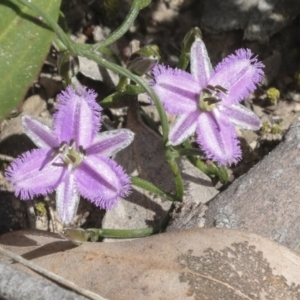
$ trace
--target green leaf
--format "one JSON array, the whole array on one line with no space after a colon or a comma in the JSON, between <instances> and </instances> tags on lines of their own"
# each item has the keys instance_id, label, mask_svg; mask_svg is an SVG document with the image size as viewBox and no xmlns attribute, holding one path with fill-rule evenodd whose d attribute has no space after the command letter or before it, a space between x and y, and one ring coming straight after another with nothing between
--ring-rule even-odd
<instances>
[{"instance_id":1,"label":"green leaf","mask_svg":"<svg viewBox=\"0 0 300 300\"><path fill-rule=\"evenodd\" d=\"M0 88L0 119L15 109L22 100L26 94L28 89L32 83L37 77L48 52L53 38L53 33L42 21L40 17L33 13L30 9L15 1L2 0L0 3ZM61 0L34 0L34 3L38 5L50 14L56 21L58 18Z\"/></svg>"}]
</instances>

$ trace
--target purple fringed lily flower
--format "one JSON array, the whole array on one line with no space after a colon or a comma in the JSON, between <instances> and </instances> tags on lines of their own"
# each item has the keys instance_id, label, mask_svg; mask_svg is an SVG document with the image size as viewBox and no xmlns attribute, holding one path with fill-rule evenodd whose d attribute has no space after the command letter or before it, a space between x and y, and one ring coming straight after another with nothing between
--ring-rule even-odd
<instances>
[{"instance_id":1,"label":"purple fringed lily flower","mask_svg":"<svg viewBox=\"0 0 300 300\"><path fill-rule=\"evenodd\" d=\"M128 195L131 186L129 177L119 165L109 157L127 146L132 142L134 135L130 130L123 129L108 131L99 134L101 113L101 108L96 102L96 93L83 87L75 90L70 86L59 95L60 102L57 107L58 111L54 114L53 129L29 116L23 116L22 122L25 132L39 148L25 153L13 162L6 171L6 177L14 186L15 194L23 200L31 199L37 195L45 195L56 190L56 206L59 217L65 223L70 223L75 216L81 195L101 208L110 209L116 205L118 197L122 197Z\"/></svg>"},{"instance_id":2,"label":"purple fringed lily flower","mask_svg":"<svg viewBox=\"0 0 300 300\"><path fill-rule=\"evenodd\" d=\"M151 85L163 103L166 110L170 113L178 115L174 125L170 130L169 139L172 145L180 144L196 131L197 135L197 141L209 159L217 162L221 165L237 163L241 157L241 153L234 126L237 125L250 130L258 130L261 125L260 119L252 112L239 103L253 91L261 80L264 74L262 70L263 64L257 60L249 49L241 49L226 58L213 70L204 44L201 39L196 39L191 48L191 74L181 70L169 68L162 65L156 66L152 72L153 80Z\"/></svg>"}]
</instances>

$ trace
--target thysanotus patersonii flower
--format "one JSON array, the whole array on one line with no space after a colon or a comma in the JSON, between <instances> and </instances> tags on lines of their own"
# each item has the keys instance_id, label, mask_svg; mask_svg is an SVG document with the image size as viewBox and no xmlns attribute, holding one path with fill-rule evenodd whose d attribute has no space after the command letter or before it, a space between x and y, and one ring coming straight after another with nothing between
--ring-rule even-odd
<instances>
[{"instance_id":1,"label":"thysanotus patersonii flower","mask_svg":"<svg viewBox=\"0 0 300 300\"><path fill-rule=\"evenodd\" d=\"M260 82L263 76L263 64L257 60L249 49L239 49L234 54L227 57L213 69L210 62L205 45L201 39L196 39L191 48L190 60L191 66L191 74L182 70L169 68L163 65L156 66L152 72L153 79L151 83L152 87L163 103L169 113L177 115L177 119L170 131L169 138L172 145L179 145L195 132L197 133L197 141L208 158L222 165L237 163L241 157L241 151L234 126L237 125L250 130L258 130L261 125L260 119L251 111L239 103L253 91Z\"/></svg>"},{"instance_id":2,"label":"thysanotus patersonii flower","mask_svg":"<svg viewBox=\"0 0 300 300\"><path fill-rule=\"evenodd\" d=\"M56 190L56 206L59 217L65 223L70 223L75 216L81 195L101 208L110 209L117 204L117 198L128 195L131 187L130 179L121 166L109 157L127 146L132 142L134 135L130 130L124 129L115 130L99 133L102 108L96 103L96 93L83 87L75 90L70 86L58 96L60 101L57 107L57 111L54 116L52 128L29 116L22 116L22 124L26 133L39 148L25 153L16 159L6 170L6 177L12 184L15 190L15 194L23 200L31 199L35 196L48 194Z\"/></svg>"}]
</instances>

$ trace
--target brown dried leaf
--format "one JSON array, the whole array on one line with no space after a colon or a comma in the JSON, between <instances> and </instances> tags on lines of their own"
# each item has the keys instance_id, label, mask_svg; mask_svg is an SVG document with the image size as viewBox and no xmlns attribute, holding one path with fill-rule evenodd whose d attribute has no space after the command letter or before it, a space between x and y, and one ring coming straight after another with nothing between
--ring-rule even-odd
<instances>
[{"instance_id":1,"label":"brown dried leaf","mask_svg":"<svg viewBox=\"0 0 300 300\"><path fill-rule=\"evenodd\" d=\"M44 251L40 253L38 248L34 250L37 258L31 257L33 262L70 280L82 287L93 291L108 299L185 299L189 297L196 299L269 299L276 300L300 298L300 258L288 249L267 239L251 233L212 228L203 228L162 234L132 241L119 243L86 243L76 248L43 256ZM9 237L12 233L0 237L0 243L8 250L16 251L16 247L8 246L7 240L17 242L23 233L13 233L13 239ZM26 247L21 247L19 253L28 256ZM43 251L47 250L47 245L42 245Z\"/></svg>"}]
</instances>

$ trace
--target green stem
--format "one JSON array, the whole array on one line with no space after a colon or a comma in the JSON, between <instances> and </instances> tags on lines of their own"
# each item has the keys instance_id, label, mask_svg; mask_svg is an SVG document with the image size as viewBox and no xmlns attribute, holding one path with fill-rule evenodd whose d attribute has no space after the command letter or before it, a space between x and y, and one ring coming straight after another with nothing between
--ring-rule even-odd
<instances>
[{"instance_id":1,"label":"green stem","mask_svg":"<svg viewBox=\"0 0 300 300\"><path fill-rule=\"evenodd\" d=\"M117 55L109 48L104 47L102 48L101 49L101 53L110 58L110 60L117 64L122 65L121 61ZM85 51L92 53L93 53L94 49L92 44L76 44L76 48ZM100 55L99 52L98 54Z\"/></svg>"},{"instance_id":2,"label":"green stem","mask_svg":"<svg viewBox=\"0 0 300 300\"><path fill-rule=\"evenodd\" d=\"M124 238L122 239L131 238L139 238L144 237L161 232L165 230L171 218L171 213L175 207L174 201L165 215L160 222L158 226L154 227L149 227L137 229L113 229L93 228L89 228L85 230L81 228L68 227L63 229L62 234L76 245L79 245L90 240L95 243L100 238Z\"/></svg>"},{"instance_id":3,"label":"green stem","mask_svg":"<svg viewBox=\"0 0 300 300\"><path fill-rule=\"evenodd\" d=\"M53 20L51 16L34 4L25 0L16 0L19 2L32 9L43 17L43 18L56 34L69 50L73 56L83 56L94 61L101 66L111 70L132 80L137 84L141 86L149 95L152 99L156 107L160 117L162 127L163 135L163 141L166 146L168 142L169 126L166 114L161 102L150 86L139 77L135 75L129 71L115 64L110 62L94 53L92 53L88 50L81 47L77 47L75 43L71 41L69 37L65 34L55 21ZM183 185L180 172L177 163L173 160L168 159L168 162L172 170L175 177L174 180L175 180L177 196L179 201L181 201L183 196ZM134 7L139 10L147 5L152 1L146 0L134 0L133 3ZM103 48L106 44L101 44Z\"/></svg>"},{"instance_id":4,"label":"green stem","mask_svg":"<svg viewBox=\"0 0 300 300\"><path fill-rule=\"evenodd\" d=\"M209 176L217 176L222 184L226 184L228 181L228 176L227 169L223 166L219 167L212 163L209 165L200 160L196 157L191 155L192 156L187 156L187 157L192 164L204 173ZM184 146L186 151L192 150L193 149L189 141L188 140L183 143L183 147Z\"/></svg>"},{"instance_id":5,"label":"green stem","mask_svg":"<svg viewBox=\"0 0 300 300\"><path fill-rule=\"evenodd\" d=\"M133 24L139 13L140 9L133 3L130 9L130 10L122 24L113 32L102 42L93 46L94 50L94 51L101 50L106 47L113 43L125 34L130 28Z\"/></svg>"},{"instance_id":6,"label":"green stem","mask_svg":"<svg viewBox=\"0 0 300 300\"><path fill-rule=\"evenodd\" d=\"M108 229L90 228L85 231L89 234L87 235L93 236L91 241L95 241L101 238L120 238L124 239L129 238L138 238L148 236L158 232L159 230L158 228L148 227L144 228L138 229Z\"/></svg>"},{"instance_id":7,"label":"green stem","mask_svg":"<svg viewBox=\"0 0 300 300\"><path fill-rule=\"evenodd\" d=\"M132 85L128 84L125 89L124 91L118 91L112 94L111 94L102 100L101 101L101 106L107 108L108 108L116 104L122 100L126 99L127 96L127 100L129 95L133 95L135 96L139 94L144 92L144 89L136 85ZM126 104L123 105L126 106Z\"/></svg>"},{"instance_id":8,"label":"green stem","mask_svg":"<svg viewBox=\"0 0 300 300\"><path fill-rule=\"evenodd\" d=\"M132 184L143 189L155 194L160 197L167 200L171 201L175 201L177 200L175 196L170 193L164 191L156 186L150 182L140 178L139 177L131 176L131 180Z\"/></svg>"},{"instance_id":9,"label":"green stem","mask_svg":"<svg viewBox=\"0 0 300 300\"><path fill-rule=\"evenodd\" d=\"M132 80L137 84L143 88L150 96L154 102L160 117L161 122L162 126L164 144L168 143L169 126L166 114L164 109L160 101L150 86L142 79L138 76L135 75L126 69L108 61L92 53L87 52L81 49L77 54L78 55L86 56L85 57L94 61L101 66L111 70Z\"/></svg>"},{"instance_id":10,"label":"green stem","mask_svg":"<svg viewBox=\"0 0 300 300\"><path fill-rule=\"evenodd\" d=\"M128 81L127 77L123 76L120 76L119 81L116 87L117 90L121 92L125 91L127 84L128 86Z\"/></svg>"},{"instance_id":11,"label":"green stem","mask_svg":"<svg viewBox=\"0 0 300 300\"><path fill-rule=\"evenodd\" d=\"M174 180L176 188L176 200L181 202L183 197L183 192L184 188L183 187L183 183L181 173L177 163L175 160L176 159L169 159L167 156L167 161L169 164L171 168L174 178Z\"/></svg>"},{"instance_id":12,"label":"green stem","mask_svg":"<svg viewBox=\"0 0 300 300\"><path fill-rule=\"evenodd\" d=\"M125 89L124 92L125 93L129 95L136 95L140 94L144 92L144 89L139 86L130 84L127 84Z\"/></svg>"},{"instance_id":13,"label":"green stem","mask_svg":"<svg viewBox=\"0 0 300 300\"><path fill-rule=\"evenodd\" d=\"M126 17L122 24L102 42L93 46L93 51L97 51L99 48L100 52L104 48L108 46L113 43L125 34L130 28L133 24L139 13L139 11L147 6L151 3L151 0L134 0Z\"/></svg>"},{"instance_id":14,"label":"green stem","mask_svg":"<svg viewBox=\"0 0 300 300\"><path fill-rule=\"evenodd\" d=\"M66 47L72 52L71 55L76 56L83 56L94 61L101 66L111 70L132 80L143 88L150 96L154 102L159 114L161 121L163 132L163 140L166 145L168 140L169 128L167 119L166 114L160 101L152 89L139 77L135 75L129 71L115 64L110 62L94 53L90 53L90 48L86 48L78 46L73 42L70 39L62 30L49 14L45 12L36 5L31 2L24 0L13 0L21 3L35 11L43 17L43 18L56 34ZM137 3L140 1L135 1L132 3ZM134 6L139 7L139 3Z\"/></svg>"},{"instance_id":15,"label":"green stem","mask_svg":"<svg viewBox=\"0 0 300 300\"><path fill-rule=\"evenodd\" d=\"M60 52L66 51L67 49L63 43L61 41L56 35L54 35L53 42L55 46L57 51Z\"/></svg>"},{"instance_id":16,"label":"green stem","mask_svg":"<svg viewBox=\"0 0 300 300\"><path fill-rule=\"evenodd\" d=\"M201 150L197 148L190 148L186 149L185 148L181 149L177 149L179 156L188 156L201 155L203 154Z\"/></svg>"},{"instance_id":17,"label":"green stem","mask_svg":"<svg viewBox=\"0 0 300 300\"><path fill-rule=\"evenodd\" d=\"M89 228L85 230L81 228L63 228L62 234L76 245L79 245L90 240L93 242L99 241L99 238L120 238L124 239L129 238L139 238L144 237L164 231L168 224L171 217L170 214L175 206L173 202L168 211L160 222L159 226L153 227L149 227L137 229L113 229L93 228Z\"/></svg>"}]
</instances>

